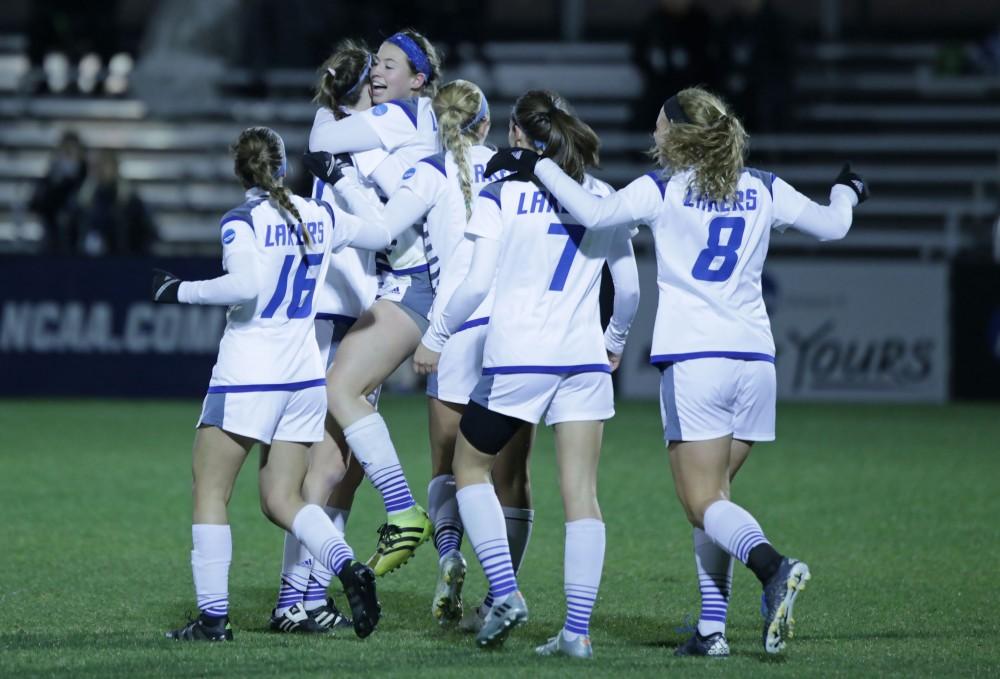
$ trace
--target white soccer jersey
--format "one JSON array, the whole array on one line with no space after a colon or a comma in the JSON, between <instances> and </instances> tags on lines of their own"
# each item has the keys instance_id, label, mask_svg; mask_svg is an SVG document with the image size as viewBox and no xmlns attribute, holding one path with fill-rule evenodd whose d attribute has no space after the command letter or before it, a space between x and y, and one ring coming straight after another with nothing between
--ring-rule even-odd
<instances>
[{"instance_id":1,"label":"white soccer jersey","mask_svg":"<svg viewBox=\"0 0 1000 679\"><path fill-rule=\"evenodd\" d=\"M541 188L530 182L505 180L489 184L479 195L467 232L473 236L498 240L501 245L495 289L495 298L483 358L483 374L610 372L599 315L599 293L602 268L614 238L628 238L628 228L599 231L586 231ZM592 194L603 197L613 192L608 185L588 176L582 186Z\"/></svg>"},{"instance_id":2,"label":"white soccer jersey","mask_svg":"<svg viewBox=\"0 0 1000 679\"><path fill-rule=\"evenodd\" d=\"M247 202L225 214L221 222L224 257L238 251L254 253L258 262L259 293L255 299L229 308L226 327L210 382L210 393L286 390L324 384L325 368L316 343L314 327L317 286L324 279L330 260L329 252L340 252L361 228L360 220L329 204L296 196L290 198L304 221L297 225L289 225L282 213L270 204L263 191L253 189L247 192ZM312 239L308 244L301 236L304 228Z\"/></svg>"},{"instance_id":3,"label":"white soccer jersey","mask_svg":"<svg viewBox=\"0 0 1000 679\"><path fill-rule=\"evenodd\" d=\"M773 361L775 349L761 288L761 277L772 228L794 223L810 200L772 173L748 168L740 175L734 199L723 202L702 199L689 185L693 173L687 171L665 179L656 171L640 177L618 193L637 221L648 224L654 232L659 296L651 354L652 363L664 363L702 357L722 357Z\"/></svg>"},{"instance_id":4,"label":"white soccer jersey","mask_svg":"<svg viewBox=\"0 0 1000 679\"><path fill-rule=\"evenodd\" d=\"M468 272L472 260L473 242L465 238L467 222L464 198L459 181L459 171L451 152L425 157L405 174L403 185L425 200L431 207L425 219L428 240L438 261L431 261L432 270L440 269L433 310L443 310L455 289L460 285ZM485 146L475 145L470 149L471 195L474 199L488 183L485 174L485 166L496 151ZM470 318L470 321L488 316L492 305L493 296L492 291Z\"/></svg>"},{"instance_id":5,"label":"white soccer jersey","mask_svg":"<svg viewBox=\"0 0 1000 679\"><path fill-rule=\"evenodd\" d=\"M382 150L388 152L388 157L378 162L374 158L356 157L356 164L363 175L377 182L384 196L391 197L403 180L404 173L421 159L437 153L439 149L438 126L430 97L391 100L359 113L370 125L382 141ZM423 223L418 223L398 237L386 256L377 256L377 266L381 272L390 271L398 276L428 271L428 262L435 254L425 250Z\"/></svg>"}]
</instances>

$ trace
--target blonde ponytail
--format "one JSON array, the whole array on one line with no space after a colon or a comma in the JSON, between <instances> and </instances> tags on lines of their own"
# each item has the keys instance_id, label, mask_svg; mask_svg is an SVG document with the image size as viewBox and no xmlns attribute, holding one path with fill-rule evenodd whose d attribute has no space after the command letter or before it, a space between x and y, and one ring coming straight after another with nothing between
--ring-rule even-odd
<instances>
[{"instance_id":1,"label":"blonde ponytail","mask_svg":"<svg viewBox=\"0 0 1000 679\"><path fill-rule=\"evenodd\" d=\"M433 106L439 125L439 131L444 148L450 152L459 171L459 181L466 209L466 219L470 219L472 208L472 175L470 153L472 145L478 138L478 124L488 118L488 110L483 93L475 84L465 80L455 80L444 85L434 97Z\"/></svg>"}]
</instances>

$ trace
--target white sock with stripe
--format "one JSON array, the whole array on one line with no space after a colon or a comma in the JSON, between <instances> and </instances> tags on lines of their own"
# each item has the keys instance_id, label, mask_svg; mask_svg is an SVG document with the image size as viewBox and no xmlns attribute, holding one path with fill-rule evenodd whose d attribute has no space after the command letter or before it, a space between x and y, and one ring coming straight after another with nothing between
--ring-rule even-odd
<instances>
[{"instance_id":1,"label":"white sock with stripe","mask_svg":"<svg viewBox=\"0 0 1000 679\"><path fill-rule=\"evenodd\" d=\"M331 571L336 574L355 557L353 552L344 540L343 535L334 525L322 508L314 504L307 504L295 515L292 526L293 533L305 546L315 559L319 560Z\"/></svg>"},{"instance_id":2,"label":"white sock with stripe","mask_svg":"<svg viewBox=\"0 0 1000 679\"><path fill-rule=\"evenodd\" d=\"M228 615L229 606L228 591L228 573L232 558L232 543L230 525L194 524L192 528L192 540L191 563L198 608L206 616L219 617Z\"/></svg>"},{"instance_id":3,"label":"white sock with stripe","mask_svg":"<svg viewBox=\"0 0 1000 679\"><path fill-rule=\"evenodd\" d=\"M718 500L710 505L705 512L703 521L705 534L720 547L743 563L747 564L750 551L756 546L768 542L755 518L743 508L727 500Z\"/></svg>"},{"instance_id":4,"label":"white sock with stripe","mask_svg":"<svg viewBox=\"0 0 1000 679\"><path fill-rule=\"evenodd\" d=\"M356 459L361 462L367 477L381 495L387 513L391 514L407 510L416 504L405 477L385 422L379 413L373 413L360 419L343 430L345 438Z\"/></svg>"},{"instance_id":5,"label":"white sock with stripe","mask_svg":"<svg viewBox=\"0 0 1000 679\"><path fill-rule=\"evenodd\" d=\"M706 637L716 633L725 633L727 614L732 582L734 560L731 555L714 543L702 529L693 528L693 544L701 601L701 609L697 627L699 635Z\"/></svg>"},{"instance_id":6,"label":"white sock with stripe","mask_svg":"<svg viewBox=\"0 0 1000 679\"><path fill-rule=\"evenodd\" d=\"M503 506L502 509L505 520L507 538L512 560L513 571L516 576L521 568L533 528L534 510L524 508ZM482 605L486 610L492 606L493 599L491 594L487 593Z\"/></svg>"},{"instance_id":7,"label":"white sock with stripe","mask_svg":"<svg viewBox=\"0 0 1000 679\"><path fill-rule=\"evenodd\" d=\"M564 566L564 588L566 599L567 612L562 636L569 641L574 641L580 636L589 636L589 623L593 607L596 601L603 569L606 541L605 523L597 519L587 518L566 523Z\"/></svg>"},{"instance_id":8,"label":"white sock with stripe","mask_svg":"<svg viewBox=\"0 0 1000 679\"><path fill-rule=\"evenodd\" d=\"M312 562L311 555L292 534L285 532L281 580L278 597L275 607L275 615L282 615L297 603L303 601L307 588Z\"/></svg>"},{"instance_id":9,"label":"white sock with stripe","mask_svg":"<svg viewBox=\"0 0 1000 679\"><path fill-rule=\"evenodd\" d=\"M307 586L303 600L304 607L308 612L322 607L326 604L327 596L327 591L334 576L333 572L328 569L325 564L313 558ZM343 534L346 528L346 523L351 511L331 506L325 506L324 511L330 518L335 527Z\"/></svg>"},{"instance_id":10,"label":"white sock with stripe","mask_svg":"<svg viewBox=\"0 0 1000 679\"><path fill-rule=\"evenodd\" d=\"M467 486L456 493L461 516L466 532L486 575L490 585L490 593L495 601L518 589L512 565L503 514L492 484L484 483Z\"/></svg>"}]
</instances>

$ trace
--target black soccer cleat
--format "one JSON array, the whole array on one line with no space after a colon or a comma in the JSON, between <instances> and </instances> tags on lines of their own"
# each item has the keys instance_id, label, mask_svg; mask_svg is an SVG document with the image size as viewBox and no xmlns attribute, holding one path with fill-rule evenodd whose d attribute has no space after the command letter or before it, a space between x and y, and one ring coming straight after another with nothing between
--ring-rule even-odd
<instances>
[{"instance_id":1,"label":"black soccer cleat","mask_svg":"<svg viewBox=\"0 0 1000 679\"><path fill-rule=\"evenodd\" d=\"M191 620L183 627L165 633L166 638L182 641L203 641L216 642L233 640L232 628L228 616L212 617L201 614L198 618Z\"/></svg>"},{"instance_id":2,"label":"black soccer cleat","mask_svg":"<svg viewBox=\"0 0 1000 679\"><path fill-rule=\"evenodd\" d=\"M302 603L298 602L282 614L277 616L273 609L269 624L269 630L277 632L307 634L321 634L326 633L328 629L318 624L305 609Z\"/></svg>"},{"instance_id":3,"label":"black soccer cleat","mask_svg":"<svg viewBox=\"0 0 1000 679\"><path fill-rule=\"evenodd\" d=\"M344 592L348 600L352 614L354 631L359 638L364 638L370 635L375 629L380 618L381 606L377 598L375 583L375 575L371 568L355 560L343 567L338 576L344 587Z\"/></svg>"},{"instance_id":4,"label":"black soccer cleat","mask_svg":"<svg viewBox=\"0 0 1000 679\"><path fill-rule=\"evenodd\" d=\"M307 610L308 615L320 626L327 630L334 630L353 627L353 622L340 611L331 598L327 598L326 603L322 606L315 609Z\"/></svg>"},{"instance_id":5,"label":"black soccer cleat","mask_svg":"<svg viewBox=\"0 0 1000 679\"><path fill-rule=\"evenodd\" d=\"M763 628L763 644L767 653L774 654L781 652L785 645L785 640L793 636L793 608L797 594L804 588L811 575L808 567L805 563L784 557L777 571L768 581L763 590L765 614Z\"/></svg>"},{"instance_id":6,"label":"black soccer cleat","mask_svg":"<svg viewBox=\"0 0 1000 679\"><path fill-rule=\"evenodd\" d=\"M705 657L728 657L730 652L728 643L723 633L717 632L703 637L696 629L692 636L683 644L676 649L674 655L680 657L698 656Z\"/></svg>"}]
</instances>

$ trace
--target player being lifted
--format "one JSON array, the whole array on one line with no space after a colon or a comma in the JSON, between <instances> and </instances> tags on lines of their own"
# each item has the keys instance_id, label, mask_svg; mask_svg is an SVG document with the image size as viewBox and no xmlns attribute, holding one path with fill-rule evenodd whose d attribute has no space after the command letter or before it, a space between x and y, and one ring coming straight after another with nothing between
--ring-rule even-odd
<instances>
[{"instance_id":1,"label":"player being lifted","mask_svg":"<svg viewBox=\"0 0 1000 679\"><path fill-rule=\"evenodd\" d=\"M228 616L228 572L232 557L232 541L226 508L238 473L254 443L261 443L259 480L262 510L271 521L293 535L342 582L351 607L355 632L362 638L374 631L380 615L372 570L356 561L342 534L319 505L305 502L301 494L309 444L322 440L326 405L322 362L314 334L314 293L330 262L328 253L352 245L369 249L380 239L375 228L362 229L359 219L326 204L292 195L281 184L287 166L282 139L270 128L256 127L245 130L234 145L235 172L246 190L246 202L225 214L220 225L225 275L212 280L185 282L161 270L154 274L152 293L154 302L228 305L227 323L198 425L193 452L193 515L191 560L200 617L166 635L172 639L222 641L233 639Z\"/></svg>"},{"instance_id":2,"label":"player being lifted","mask_svg":"<svg viewBox=\"0 0 1000 679\"><path fill-rule=\"evenodd\" d=\"M489 478L497 454L526 423L537 423L543 415L555 431L560 483L566 517L565 586L567 613L563 630L535 651L542 655L559 654L590 658L589 622L603 569L605 530L596 494L597 472L604 421L614 415L611 376L638 302L638 280L627 229L587 233L527 175L521 174L491 184L480 192L466 234L475 241L469 273L425 336L413 359L418 372L433 372L444 344L470 317L495 284L495 298L485 341L482 376L461 419L454 463L459 508L465 529L488 579L494 602L476 637L482 647L500 645L512 628L527 621L528 611L515 576L501 508ZM599 141L593 130L570 113L557 94L530 90L516 101L510 125L511 142L525 149L537 148L556 162L584 192L607 196L611 188L585 174L586 167L597 165ZM617 318L607 336L602 336L599 313L599 284L605 259L616 271Z\"/></svg>"},{"instance_id":3,"label":"player being lifted","mask_svg":"<svg viewBox=\"0 0 1000 679\"><path fill-rule=\"evenodd\" d=\"M728 656L725 626L734 557L749 567L762 583L764 620L762 640L767 653L779 653L792 633L792 611L796 596L810 577L808 565L777 552L752 514L730 500L730 484L755 442L774 440L776 388L773 340L761 290L761 275L772 228L792 227L823 240L844 238L851 226L853 207L869 196L864 181L845 165L830 191L830 206L818 205L769 172L743 167L747 136L739 120L719 98L700 88L689 88L668 98L656 118L654 156L663 169L641 176L615 195L601 199L584 190L553 161L517 149L498 152L487 171L502 169L535 175L589 234L637 223L649 224L655 240L659 297L650 361L661 368L661 412L676 493L692 525L696 564L703 605L697 631L678 651L678 655Z\"/></svg>"}]
</instances>

